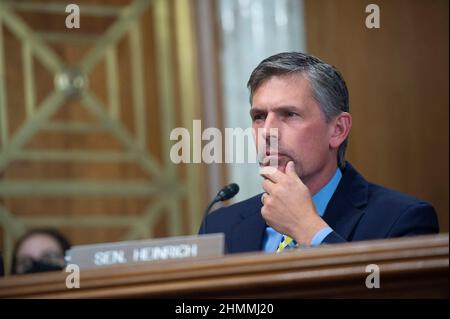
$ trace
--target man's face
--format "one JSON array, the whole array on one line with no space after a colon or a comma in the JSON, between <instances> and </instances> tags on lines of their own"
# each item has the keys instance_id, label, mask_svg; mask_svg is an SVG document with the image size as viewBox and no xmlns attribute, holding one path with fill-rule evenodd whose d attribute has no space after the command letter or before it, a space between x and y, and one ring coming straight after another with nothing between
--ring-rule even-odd
<instances>
[{"instance_id":1,"label":"man's face","mask_svg":"<svg viewBox=\"0 0 450 319\"><path fill-rule=\"evenodd\" d=\"M332 126L327 123L318 103L312 97L308 80L297 74L292 75L275 76L263 82L253 95L252 106L250 113L255 136L259 135L255 141L262 166L267 166L274 158L278 158L278 169L284 172L286 164L290 161L294 162L297 173L304 182L319 172L332 161L336 162L336 154L330 152L330 137L332 133ZM278 137L271 137L269 131L275 127L278 131ZM278 151L273 146L273 138L277 139L278 145ZM266 154L260 154L265 148Z\"/></svg>"}]
</instances>

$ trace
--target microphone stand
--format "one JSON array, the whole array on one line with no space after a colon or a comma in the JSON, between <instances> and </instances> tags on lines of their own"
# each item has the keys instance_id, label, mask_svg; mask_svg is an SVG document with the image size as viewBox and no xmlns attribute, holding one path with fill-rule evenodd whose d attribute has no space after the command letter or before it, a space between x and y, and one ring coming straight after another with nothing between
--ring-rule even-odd
<instances>
[{"instance_id":1,"label":"microphone stand","mask_svg":"<svg viewBox=\"0 0 450 319\"><path fill-rule=\"evenodd\" d=\"M205 234L206 234L206 230L207 218L209 212L213 205L218 202L221 201L227 200L235 196L239 191L239 187L237 184L233 183L228 185L221 189L215 197L208 206L204 213L204 218L200 233Z\"/></svg>"},{"instance_id":2,"label":"microphone stand","mask_svg":"<svg viewBox=\"0 0 450 319\"><path fill-rule=\"evenodd\" d=\"M206 234L206 232L207 226L206 228L207 221L207 217L209 213L209 212L213 206L213 205L219 201L216 196L210 203L206 209L204 213L204 217L201 232L202 234Z\"/></svg>"}]
</instances>

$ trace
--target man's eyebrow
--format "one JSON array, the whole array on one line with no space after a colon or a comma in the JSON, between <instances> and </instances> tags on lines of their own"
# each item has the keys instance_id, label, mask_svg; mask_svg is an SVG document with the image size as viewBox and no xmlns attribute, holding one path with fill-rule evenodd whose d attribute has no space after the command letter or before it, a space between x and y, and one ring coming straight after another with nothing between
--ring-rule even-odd
<instances>
[{"instance_id":1,"label":"man's eyebrow","mask_svg":"<svg viewBox=\"0 0 450 319\"><path fill-rule=\"evenodd\" d=\"M293 105L283 105L272 108L272 111L276 112L293 111L298 112L300 111L299 108Z\"/></svg>"},{"instance_id":2,"label":"man's eyebrow","mask_svg":"<svg viewBox=\"0 0 450 319\"><path fill-rule=\"evenodd\" d=\"M256 114L266 112L265 110L257 108L258 107L252 107L249 111L250 116L252 116Z\"/></svg>"},{"instance_id":3,"label":"man's eyebrow","mask_svg":"<svg viewBox=\"0 0 450 319\"><path fill-rule=\"evenodd\" d=\"M276 106L270 109L270 111L275 112L284 112L289 111L296 112L300 112L299 108L293 105L282 105L280 106ZM267 112L267 109L265 108L252 107L250 110L250 115L258 114L259 113L263 113Z\"/></svg>"}]
</instances>

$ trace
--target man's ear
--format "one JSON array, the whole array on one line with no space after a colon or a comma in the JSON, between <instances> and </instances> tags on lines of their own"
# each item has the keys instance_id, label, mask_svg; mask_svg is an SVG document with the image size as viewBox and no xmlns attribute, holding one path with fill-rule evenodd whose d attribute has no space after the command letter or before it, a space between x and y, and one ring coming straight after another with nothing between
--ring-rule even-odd
<instances>
[{"instance_id":1,"label":"man's ear","mask_svg":"<svg viewBox=\"0 0 450 319\"><path fill-rule=\"evenodd\" d=\"M352 125L352 118L349 112L342 112L333 119L331 125L330 148L337 149L345 140L348 136Z\"/></svg>"}]
</instances>

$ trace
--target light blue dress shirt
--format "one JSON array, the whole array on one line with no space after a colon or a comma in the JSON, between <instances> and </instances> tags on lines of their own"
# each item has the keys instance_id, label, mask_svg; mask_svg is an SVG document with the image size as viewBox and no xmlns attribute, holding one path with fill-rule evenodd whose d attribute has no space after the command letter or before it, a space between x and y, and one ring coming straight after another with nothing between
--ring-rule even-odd
<instances>
[{"instance_id":1,"label":"light blue dress shirt","mask_svg":"<svg viewBox=\"0 0 450 319\"><path fill-rule=\"evenodd\" d=\"M319 215L322 217L328 204L336 189L342 177L342 174L339 168L336 171L336 172L330 181L318 192L312 197L313 202ZM276 251L283 237L283 235L279 233L271 227L267 227L264 234L263 243L263 251L268 252L272 252ZM325 227L318 231L314 236L311 241L311 246L316 246L320 245L325 238L327 236L333 231L331 227Z\"/></svg>"}]
</instances>

